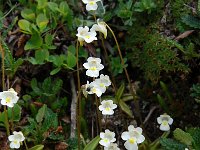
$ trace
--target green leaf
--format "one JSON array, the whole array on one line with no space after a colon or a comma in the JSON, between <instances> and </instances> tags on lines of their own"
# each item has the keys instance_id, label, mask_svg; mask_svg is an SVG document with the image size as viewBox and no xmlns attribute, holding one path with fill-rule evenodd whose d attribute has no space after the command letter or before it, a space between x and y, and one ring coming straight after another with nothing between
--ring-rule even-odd
<instances>
[{"instance_id":1,"label":"green leaf","mask_svg":"<svg viewBox=\"0 0 200 150\"><path fill-rule=\"evenodd\" d=\"M161 138L160 143L165 150L185 150L183 149L187 148L187 146L172 139L165 138Z\"/></svg>"},{"instance_id":2,"label":"green leaf","mask_svg":"<svg viewBox=\"0 0 200 150\"><path fill-rule=\"evenodd\" d=\"M68 51L72 53L74 56L76 53L76 49L74 45L70 45L68 48Z\"/></svg>"},{"instance_id":3,"label":"green leaf","mask_svg":"<svg viewBox=\"0 0 200 150\"><path fill-rule=\"evenodd\" d=\"M182 22L183 22L187 25L194 28L200 29L200 19L196 17L189 15L184 16L182 18Z\"/></svg>"},{"instance_id":4,"label":"green leaf","mask_svg":"<svg viewBox=\"0 0 200 150\"><path fill-rule=\"evenodd\" d=\"M41 46L43 42L43 40L41 36L37 34L33 34L31 38L30 40L29 38L29 40L26 44L24 49L26 50L35 49L39 49Z\"/></svg>"},{"instance_id":5,"label":"green leaf","mask_svg":"<svg viewBox=\"0 0 200 150\"><path fill-rule=\"evenodd\" d=\"M59 12L63 14L65 16L67 16L70 10L68 5L67 2L63 1L62 3L61 1L59 8Z\"/></svg>"},{"instance_id":6,"label":"green leaf","mask_svg":"<svg viewBox=\"0 0 200 150\"><path fill-rule=\"evenodd\" d=\"M115 96L116 99L117 104L120 100L123 94L125 86L123 85L125 84L121 84L121 85L117 91L116 94L116 98Z\"/></svg>"},{"instance_id":7,"label":"green leaf","mask_svg":"<svg viewBox=\"0 0 200 150\"><path fill-rule=\"evenodd\" d=\"M75 55L74 55L69 51L68 50L67 61L67 65L71 68L73 68L76 64L76 59Z\"/></svg>"},{"instance_id":8,"label":"green leaf","mask_svg":"<svg viewBox=\"0 0 200 150\"><path fill-rule=\"evenodd\" d=\"M9 120L13 118L14 123L15 122L18 122L21 118L21 107L17 104L15 104L13 108L11 108L9 107L7 111L8 115L8 118ZM0 114L0 122L4 122L5 120L5 112L1 113Z\"/></svg>"},{"instance_id":9,"label":"green leaf","mask_svg":"<svg viewBox=\"0 0 200 150\"><path fill-rule=\"evenodd\" d=\"M85 146L84 150L95 150L98 145L100 140L100 136L99 135L97 136Z\"/></svg>"},{"instance_id":10,"label":"green leaf","mask_svg":"<svg viewBox=\"0 0 200 150\"><path fill-rule=\"evenodd\" d=\"M32 33L30 27L31 27L31 23L28 21L24 19L22 19L18 21L18 25L19 27L22 31L23 32L29 34L31 34Z\"/></svg>"},{"instance_id":11,"label":"green leaf","mask_svg":"<svg viewBox=\"0 0 200 150\"><path fill-rule=\"evenodd\" d=\"M54 37L53 35L47 33L45 36L45 42L48 46L52 45L52 44Z\"/></svg>"},{"instance_id":12,"label":"green leaf","mask_svg":"<svg viewBox=\"0 0 200 150\"><path fill-rule=\"evenodd\" d=\"M42 122L45 115L46 114L47 106L45 103L42 107L42 108L39 109L37 114L36 116L36 120L39 124L40 123Z\"/></svg>"},{"instance_id":13,"label":"green leaf","mask_svg":"<svg viewBox=\"0 0 200 150\"><path fill-rule=\"evenodd\" d=\"M41 13L41 14L38 15L36 19L37 26L38 26L41 32L43 32L47 25L49 21L47 17L45 16L47 15L45 15Z\"/></svg>"},{"instance_id":14,"label":"green leaf","mask_svg":"<svg viewBox=\"0 0 200 150\"><path fill-rule=\"evenodd\" d=\"M50 75L54 75L58 73L61 69L62 68L57 68L53 70L50 72Z\"/></svg>"},{"instance_id":15,"label":"green leaf","mask_svg":"<svg viewBox=\"0 0 200 150\"><path fill-rule=\"evenodd\" d=\"M44 146L45 145L37 145L33 147L27 150L43 150Z\"/></svg>"},{"instance_id":16,"label":"green leaf","mask_svg":"<svg viewBox=\"0 0 200 150\"><path fill-rule=\"evenodd\" d=\"M47 0L37 0L38 3L37 8L40 9L44 9L45 8L47 4Z\"/></svg>"},{"instance_id":17,"label":"green leaf","mask_svg":"<svg viewBox=\"0 0 200 150\"><path fill-rule=\"evenodd\" d=\"M133 118L133 116L132 112L130 108L124 101L120 99L119 101L119 105L123 112L124 111L129 117Z\"/></svg>"},{"instance_id":18,"label":"green leaf","mask_svg":"<svg viewBox=\"0 0 200 150\"><path fill-rule=\"evenodd\" d=\"M32 21L34 21L35 18L35 14L32 9L23 9L21 13L21 16L25 19Z\"/></svg>"},{"instance_id":19,"label":"green leaf","mask_svg":"<svg viewBox=\"0 0 200 150\"><path fill-rule=\"evenodd\" d=\"M58 4L53 2L48 2L48 4L47 4L50 9L54 12L55 12L59 11Z\"/></svg>"},{"instance_id":20,"label":"green leaf","mask_svg":"<svg viewBox=\"0 0 200 150\"><path fill-rule=\"evenodd\" d=\"M160 105L165 111L166 112L168 113L169 112L168 107L164 99L158 94L157 93L157 98Z\"/></svg>"},{"instance_id":21,"label":"green leaf","mask_svg":"<svg viewBox=\"0 0 200 150\"><path fill-rule=\"evenodd\" d=\"M34 77L31 81L31 87L35 93L37 93L39 96L41 94L41 90L38 88L38 84L36 79Z\"/></svg>"},{"instance_id":22,"label":"green leaf","mask_svg":"<svg viewBox=\"0 0 200 150\"><path fill-rule=\"evenodd\" d=\"M192 136L188 133L187 133L182 130L178 128L176 128L173 133L174 136L176 140L180 141L180 142L189 146L192 145L193 140Z\"/></svg>"},{"instance_id":23,"label":"green leaf","mask_svg":"<svg viewBox=\"0 0 200 150\"><path fill-rule=\"evenodd\" d=\"M42 50L37 50L35 53L35 57L37 64L43 64L45 60L48 60L49 56L49 51L45 49L40 49Z\"/></svg>"},{"instance_id":24,"label":"green leaf","mask_svg":"<svg viewBox=\"0 0 200 150\"><path fill-rule=\"evenodd\" d=\"M189 129L188 133L190 133L190 135L191 135L193 139L193 143L195 150L199 150L200 148L200 128L193 128Z\"/></svg>"}]
</instances>

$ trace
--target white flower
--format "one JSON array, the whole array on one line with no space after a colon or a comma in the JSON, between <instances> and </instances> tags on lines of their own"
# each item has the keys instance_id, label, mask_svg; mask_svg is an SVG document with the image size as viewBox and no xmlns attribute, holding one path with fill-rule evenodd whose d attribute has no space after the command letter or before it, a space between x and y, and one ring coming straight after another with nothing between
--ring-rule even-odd
<instances>
[{"instance_id":1,"label":"white flower","mask_svg":"<svg viewBox=\"0 0 200 150\"><path fill-rule=\"evenodd\" d=\"M129 137L131 138L127 139L124 145L127 150L138 150L138 146L136 140L136 138L134 137Z\"/></svg>"},{"instance_id":2,"label":"white flower","mask_svg":"<svg viewBox=\"0 0 200 150\"><path fill-rule=\"evenodd\" d=\"M162 114L164 115L159 115L161 116L157 118L158 125L159 123L160 125L160 130L162 131L166 131L170 130L170 126L168 125L171 125L173 123L173 119L168 115L166 114Z\"/></svg>"},{"instance_id":3,"label":"white flower","mask_svg":"<svg viewBox=\"0 0 200 150\"><path fill-rule=\"evenodd\" d=\"M98 142L103 146L107 147L111 144L109 143L112 143L116 141L115 134L116 133L109 131L111 130L106 129L104 134L104 132L101 132L100 135L101 140Z\"/></svg>"},{"instance_id":4,"label":"white flower","mask_svg":"<svg viewBox=\"0 0 200 150\"><path fill-rule=\"evenodd\" d=\"M126 149L131 150L137 150L138 148L137 144L142 143L145 139L145 138L142 134L142 128L138 127L136 128L135 129L133 125L130 125L128 128L128 133L127 131L122 133L121 138L126 141L125 144L124 143Z\"/></svg>"},{"instance_id":5,"label":"white flower","mask_svg":"<svg viewBox=\"0 0 200 150\"><path fill-rule=\"evenodd\" d=\"M87 69L89 70L86 71L86 75L92 77L98 77L99 75L99 71L103 69L104 67L101 63L101 59L99 58L90 57L87 59L87 63L84 63L83 66Z\"/></svg>"},{"instance_id":6,"label":"white flower","mask_svg":"<svg viewBox=\"0 0 200 150\"><path fill-rule=\"evenodd\" d=\"M107 36L107 32L106 23L102 21L101 22L98 18L97 20L97 24L94 24L90 30L93 31L98 31L104 34L104 38L108 37Z\"/></svg>"},{"instance_id":7,"label":"white flower","mask_svg":"<svg viewBox=\"0 0 200 150\"><path fill-rule=\"evenodd\" d=\"M90 83L91 91L87 93L90 94L96 94L99 98L105 91L106 90L103 91L101 87L100 87L98 82L96 80Z\"/></svg>"},{"instance_id":8,"label":"white flower","mask_svg":"<svg viewBox=\"0 0 200 150\"><path fill-rule=\"evenodd\" d=\"M11 143L10 144L10 148L14 148L18 149L20 146L20 142L21 142L25 140L25 138L22 132L20 131L18 132L14 131L12 136L11 134L8 138Z\"/></svg>"},{"instance_id":9,"label":"white flower","mask_svg":"<svg viewBox=\"0 0 200 150\"><path fill-rule=\"evenodd\" d=\"M107 87L111 85L111 83L110 79L108 75L105 75L101 74L99 79L96 79L96 82L98 82L100 87L105 88L103 87Z\"/></svg>"},{"instance_id":10,"label":"white flower","mask_svg":"<svg viewBox=\"0 0 200 150\"><path fill-rule=\"evenodd\" d=\"M108 147L104 147L104 150L121 150L117 147L119 146L115 143L110 143L110 144Z\"/></svg>"},{"instance_id":11,"label":"white flower","mask_svg":"<svg viewBox=\"0 0 200 150\"><path fill-rule=\"evenodd\" d=\"M86 10L88 11L93 10L97 10L98 7L97 2L102 0L82 0L85 5L86 3Z\"/></svg>"},{"instance_id":12,"label":"white flower","mask_svg":"<svg viewBox=\"0 0 200 150\"><path fill-rule=\"evenodd\" d=\"M112 103L114 102L111 100L103 100L101 103L100 107L99 105L99 110L102 111L103 116L104 115L113 115L114 113L113 109L116 109L117 107L117 105Z\"/></svg>"},{"instance_id":13,"label":"white flower","mask_svg":"<svg viewBox=\"0 0 200 150\"><path fill-rule=\"evenodd\" d=\"M15 90L11 88L12 89L10 89L7 91L0 92L0 97L2 106L3 105L7 105L9 107L13 107L16 102L17 104L17 102L19 98L17 95L17 92L13 91Z\"/></svg>"},{"instance_id":14,"label":"white flower","mask_svg":"<svg viewBox=\"0 0 200 150\"><path fill-rule=\"evenodd\" d=\"M96 36L96 32L94 31L89 32L89 27L85 26L84 28L82 27L78 27L78 30L77 28L78 33L75 35L78 37L78 41L79 41L81 46L82 46L84 41L88 43L90 43L95 40L97 40Z\"/></svg>"}]
</instances>

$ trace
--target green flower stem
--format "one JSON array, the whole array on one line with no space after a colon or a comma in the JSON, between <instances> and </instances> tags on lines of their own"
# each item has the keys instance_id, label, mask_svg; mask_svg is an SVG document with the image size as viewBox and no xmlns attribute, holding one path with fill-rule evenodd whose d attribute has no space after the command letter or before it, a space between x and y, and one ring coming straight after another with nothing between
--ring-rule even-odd
<instances>
[{"instance_id":1,"label":"green flower stem","mask_svg":"<svg viewBox=\"0 0 200 150\"><path fill-rule=\"evenodd\" d=\"M24 140L24 142L26 150L28 150L28 147L26 143L26 140Z\"/></svg>"},{"instance_id":2,"label":"green flower stem","mask_svg":"<svg viewBox=\"0 0 200 150\"><path fill-rule=\"evenodd\" d=\"M12 112L11 125L11 130L13 133L14 129L14 108L12 106Z\"/></svg>"},{"instance_id":3,"label":"green flower stem","mask_svg":"<svg viewBox=\"0 0 200 150\"><path fill-rule=\"evenodd\" d=\"M97 96L95 95L96 108L97 114L97 118L99 126L99 130L101 133L102 129L101 120L101 115L99 111L99 102Z\"/></svg>"},{"instance_id":4,"label":"green flower stem","mask_svg":"<svg viewBox=\"0 0 200 150\"><path fill-rule=\"evenodd\" d=\"M1 67L2 73L2 86L3 92L5 89L5 72L4 65L5 67L4 60L4 51L1 44L1 36L0 38L0 48L2 59L2 69ZM5 120L4 124L5 124L7 135L8 137L10 135L9 124L8 119L8 115L7 108L8 107L4 106Z\"/></svg>"},{"instance_id":5,"label":"green flower stem","mask_svg":"<svg viewBox=\"0 0 200 150\"><path fill-rule=\"evenodd\" d=\"M7 108L8 107L4 106L5 120L4 124L5 124L7 135L8 137L10 135L9 124L8 117L8 113Z\"/></svg>"},{"instance_id":6,"label":"green flower stem","mask_svg":"<svg viewBox=\"0 0 200 150\"><path fill-rule=\"evenodd\" d=\"M108 63L109 63L108 68L110 72L112 72L111 69L111 67L108 55L105 45L104 40L102 34L100 34L100 37L102 44L105 54L105 58ZM113 87L115 94L116 92L115 80L112 74L111 75L112 80L111 84L112 82L112 87Z\"/></svg>"},{"instance_id":7,"label":"green flower stem","mask_svg":"<svg viewBox=\"0 0 200 150\"><path fill-rule=\"evenodd\" d=\"M136 111L137 111L140 122L142 127L143 127L143 123L140 111L139 104L139 103L135 95L133 87L131 83L131 81L127 70L126 67L123 67L123 68L125 72L126 77L128 81L130 89L131 89L131 93L135 102ZM113 36L116 44L117 46L118 51L121 61L121 62L123 66L125 65L124 60L122 56L122 55L118 42L116 37L112 29L106 24L107 28L109 29Z\"/></svg>"},{"instance_id":8,"label":"green flower stem","mask_svg":"<svg viewBox=\"0 0 200 150\"><path fill-rule=\"evenodd\" d=\"M168 132L164 132L161 137L157 138L156 140L149 145L149 150L157 150L159 145L160 145L160 142L159 142L161 138L165 138L168 137L169 133L170 135L170 131L166 131Z\"/></svg>"},{"instance_id":9,"label":"green flower stem","mask_svg":"<svg viewBox=\"0 0 200 150\"><path fill-rule=\"evenodd\" d=\"M80 150L81 138L80 139L81 132L81 128L80 130L81 126L81 120L80 122L81 116L81 90L80 81L79 66L78 58L79 56L79 42L77 39L76 48L76 57L77 71L77 75L78 89L77 104L78 102L77 109L77 123L78 139L78 150Z\"/></svg>"}]
</instances>

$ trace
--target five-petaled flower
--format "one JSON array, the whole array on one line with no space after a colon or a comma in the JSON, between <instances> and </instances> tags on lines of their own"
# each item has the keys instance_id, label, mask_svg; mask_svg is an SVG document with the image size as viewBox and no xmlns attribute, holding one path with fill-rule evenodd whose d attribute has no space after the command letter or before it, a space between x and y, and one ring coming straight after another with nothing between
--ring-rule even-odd
<instances>
[{"instance_id":1,"label":"five-petaled flower","mask_svg":"<svg viewBox=\"0 0 200 150\"><path fill-rule=\"evenodd\" d=\"M101 103L100 107L99 105L99 110L102 111L103 116L104 115L113 115L114 113L113 109L116 109L117 107L117 105L112 103L114 102L111 100L103 100Z\"/></svg>"},{"instance_id":2,"label":"five-petaled flower","mask_svg":"<svg viewBox=\"0 0 200 150\"><path fill-rule=\"evenodd\" d=\"M17 95L17 92L13 91L15 90L11 88L12 89L10 89L7 91L0 92L0 97L2 106L3 105L5 105L9 107L13 107L16 102L17 104L17 102L19 98Z\"/></svg>"},{"instance_id":3,"label":"five-petaled flower","mask_svg":"<svg viewBox=\"0 0 200 150\"><path fill-rule=\"evenodd\" d=\"M104 134L104 132L99 133L101 134L100 135L101 140L99 142L102 146L109 147L110 143L112 143L116 141L115 134L116 133L109 131L111 130L106 129Z\"/></svg>"},{"instance_id":4,"label":"five-petaled flower","mask_svg":"<svg viewBox=\"0 0 200 150\"><path fill-rule=\"evenodd\" d=\"M131 124L128 128L128 133L127 131L122 133L121 138L122 136L122 139L126 141L124 145L126 149L131 150L136 150L138 149L138 145L136 145L142 143L145 139L145 138L142 134L142 128L138 127L136 128L132 125Z\"/></svg>"},{"instance_id":5,"label":"five-petaled flower","mask_svg":"<svg viewBox=\"0 0 200 150\"><path fill-rule=\"evenodd\" d=\"M82 65L87 69L86 74L87 76L94 77L98 77L99 75L99 71L103 69L104 67L101 63L101 59L99 58L90 57L86 60L88 61Z\"/></svg>"},{"instance_id":6,"label":"five-petaled flower","mask_svg":"<svg viewBox=\"0 0 200 150\"><path fill-rule=\"evenodd\" d=\"M79 41L81 46L82 46L84 41L87 43L91 43L92 41L97 40L96 33L95 31L89 31L89 27L85 26L86 27L78 27L77 31L79 32L75 35L78 37L78 41Z\"/></svg>"},{"instance_id":7,"label":"five-petaled flower","mask_svg":"<svg viewBox=\"0 0 200 150\"><path fill-rule=\"evenodd\" d=\"M20 143L25 140L25 138L22 132L20 131L18 132L14 131L12 136L11 134L8 138L11 143L10 144L10 148L12 148L15 149L13 148L18 149L20 147Z\"/></svg>"},{"instance_id":8,"label":"five-petaled flower","mask_svg":"<svg viewBox=\"0 0 200 150\"><path fill-rule=\"evenodd\" d=\"M85 5L86 3L86 10L89 11L93 10L97 10L98 7L97 2L102 0L82 0Z\"/></svg>"},{"instance_id":9,"label":"five-petaled flower","mask_svg":"<svg viewBox=\"0 0 200 150\"><path fill-rule=\"evenodd\" d=\"M161 116L157 118L157 121L159 125L160 123L160 127L159 127L161 131L166 131L170 130L170 126L168 125L171 125L173 123L173 119L168 115L166 114L162 114L164 115L159 115Z\"/></svg>"},{"instance_id":10,"label":"five-petaled flower","mask_svg":"<svg viewBox=\"0 0 200 150\"><path fill-rule=\"evenodd\" d=\"M101 19L97 19L97 24L94 24L90 30L91 31L98 31L104 34L104 38L108 37L107 36L107 32L106 23L102 21L99 20Z\"/></svg>"}]
</instances>

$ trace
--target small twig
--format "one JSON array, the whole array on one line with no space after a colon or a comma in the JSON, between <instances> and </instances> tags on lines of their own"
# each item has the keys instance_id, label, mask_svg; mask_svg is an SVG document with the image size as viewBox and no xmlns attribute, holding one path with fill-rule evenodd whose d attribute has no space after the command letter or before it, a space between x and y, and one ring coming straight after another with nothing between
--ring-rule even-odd
<instances>
[{"instance_id":1,"label":"small twig","mask_svg":"<svg viewBox=\"0 0 200 150\"><path fill-rule=\"evenodd\" d=\"M160 107L157 106L155 106L151 108L143 123L144 124L148 123L147 122L150 118L153 112L158 108Z\"/></svg>"},{"instance_id":2,"label":"small twig","mask_svg":"<svg viewBox=\"0 0 200 150\"><path fill-rule=\"evenodd\" d=\"M77 109L76 111L77 105L77 94L76 92L74 79L73 75L71 75L70 82L72 95L71 106L71 131L70 136L71 138L75 138L76 134L76 113Z\"/></svg>"}]
</instances>

